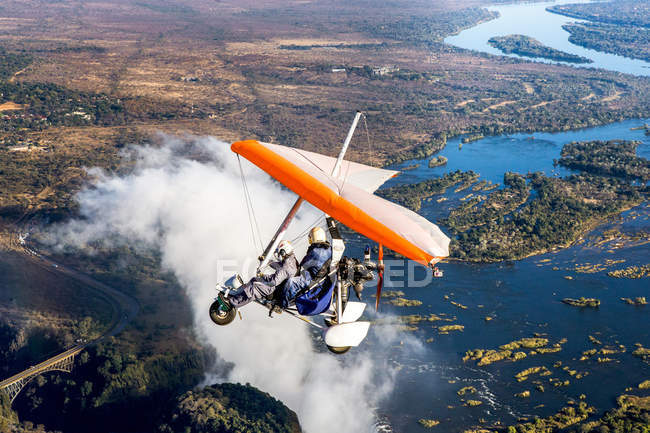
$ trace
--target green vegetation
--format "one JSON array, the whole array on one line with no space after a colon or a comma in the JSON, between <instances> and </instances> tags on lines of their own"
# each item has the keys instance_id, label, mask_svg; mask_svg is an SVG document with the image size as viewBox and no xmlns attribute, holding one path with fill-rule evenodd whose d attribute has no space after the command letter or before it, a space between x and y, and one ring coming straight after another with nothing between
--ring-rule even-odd
<instances>
[{"instance_id":1,"label":"green vegetation","mask_svg":"<svg viewBox=\"0 0 650 433\"><path fill-rule=\"evenodd\" d=\"M411 325L416 325L424 321L432 322L441 321L450 322L455 320L455 316L454 319L441 317L435 314L431 313L428 317L418 314L398 316L399 321Z\"/></svg>"},{"instance_id":2,"label":"green vegetation","mask_svg":"<svg viewBox=\"0 0 650 433\"><path fill-rule=\"evenodd\" d=\"M439 326L437 331L441 334L447 334L451 331L462 331L464 330L464 326L455 324L456 325L447 325Z\"/></svg>"},{"instance_id":3,"label":"green vegetation","mask_svg":"<svg viewBox=\"0 0 650 433\"><path fill-rule=\"evenodd\" d=\"M172 433L179 432L194 433L217 432L284 433L301 433L301 429L296 414L279 401L268 394L260 391L248 384L244 385L226 383L209 386L197 391L189 391L179 397L175 406L167 417L167 421L158 428L161 433Z\"/></svg>"},{"instance_id":4,"label":"green vegetation","mask_svg":"<svg viewBox=\"0 0 650 433\"><path fill-rule=\"evenodd\" d=\"M552 374L548 368L544 366L534 366L536 367L531 367L520 372L515 375L515 379L519 382L526 381L531 375L548 376Z\"/></svg>"},{"instance_id":5,"label":"green vegetation","mask_svg":"<svg viewBox=\"0 0 650 433\"><path fill-rule=\"evenodd\" d=\"M75 345L80 340L90 340L98 337L102 328L89 317L81 321L67 320L62 320L52 323L42 316L34 315L18 324L7 323L5 318L0 319L0 375L3 379L19 372L31 366L37 361L43 361L45 354L62 352ZM30 323L29 319L37 321L41 319L42 325Z\"/></svg>"},{"instance_id":6,"label":"green vegetation","mask_svg":"<svg viewBox=\"0 0 650 433\"><path fill-rule=\"evenodd\" d=\"M573 63L592 63L590 59L580 56L564 52L544 45L536 39L525 35L514 34L505 36L493 37L488 40L489 44L507 54L513 53L521 56L535 58L543 58L551 60L568 62Z\"/></svg>"},{"instance_id":7,"label":"green vegetation","mask_svg":"<svg viewBox=\"0 0 650 433\"><path fill-rule=\"evenodd\" d=\"M429 168L433 168L445 165L448 161L448 159L444 156L437 156L430 159L428 164Z\"/></svg>"},{"instance_id":8,"label":"green vegetation","mask_svg":"<svg viewBox=\"0 0 650 433\"><path fill-rule=\"evenodd\" d=\"M16 413L12 410L11 406L11 402L9 396L4 392L0 390L0 431L5 432L9 431L9 427L18 423L18 418Z\"/></svg>"},{"instance_id":9,"label":"green vegetation","mask_svg":"<svg viewBox=\"0 0 650 433\"><path fill-rule=\"evenodd\" d=\"M650 28L650 5L647 1L629 0L620 0L615 2L599 2L588 4L568 4L551 6L547 8L548 11L576 18L592 21Z\"/></svg>"},{"instance_id":10,"label":"green vegetation","mask_svg":"<svg viewBox=\"0 0 650 433\"><path fill-rule=\"evenodd\" d=\"M650 265L643 265L641 266L632 266L622 269L608 272L607 276L618 278L624 278L635 279L644 278L650 276ZM645 304L645 298L642 299L642 302L638 302L641 298L637 298L637 301L633 302L637 305Z\"/></svg>"},{"instance_id":11,"label":"green vegetation","mask_svg":"<svg viewBox=\"0 0 650 433\"><path fill-rule=\"evenodd\" d=\"M422 305L422 301L417 300L413 300L397 297L398 298L393 298L388 301L392 305L402 307L411 307L418 306Z\"/></svg>"},{"instance_id":12,"label":"green vegetation","mask_svg":"<svg viewBox=\"0 0 650 433\"><path fill-rule=\"evenodd\" d=\"M460 389L457 393L460 396L467 394L472 394L476 392L476 388L472 386L468 386Z\"/></svg>"},{"instance_id":13,"label":"green vegetation","mask_svg":"<svg viewBox=\"0 0 650 433\"><path fill-rule=\"evenodd\" d=\"M421 425L426 428L431 428L436 426L441 423L439 422L441 421L430 419L419 419L418 421L420 425Z\"/></svg>"},{"instance_id":14,"label":"green vegetation","mask_svg":"<svg viewBox=\"0 0 650 433\"><path fill-rule=\"evenodd\" d=\"M430 197L434 195L443 194L447 188L462 182L473 182L478 178L478 174L471 171L463 172L459 170L451 173L448 173L441 177L427 180L419 183L401 185L380 190L378 193L380 196L414 210L419 210L423 199Z\"/></svg>"},{"instance_id":15,"label":"green vegetation","mask_svg":"<svg viewBox=\"0 0 650 433\"><path fill-rule=\"evenodd\" d=\"M506 173L504 179L505 189L492 192L480 207L481 200L475 198L451 211L449 217L441 221L456 237L450 245L450 256L473 261L493 261L523 258L572 244L585 232L604 219L641 202L648 192L646 187L629 183L628 178L648 179L649 160L634 155L635 143L618 140L606 142L569 143L563 148L561 164L588 171L561 179L548 177L538 173L527 174L525 180L521 175ZM536 193L532 199L528 199L528 189L533 189ZM419 183L412 187L417 191ZM622 175L626 180L616 178Z\"/></svg>"},{"instance_id":16,"label":"green vegetation","mask_svg":"<svg viewBox=\"0 0 650 433\"><path fill-rule=\"evenodd\" d=\"M482 428L473 432L492 433L555 433L559 432L586 433L648 433L650 424L650 397L642 397L630 395L622 395L617 398L618 407L607 412L599 420L585 421L597 410L583 401L578 402L569 401L570 406L564 407L557 413L545 418L535 417L533 421L509 426L498 425L488 429Z\"/></svg>"},{"instance_id":17,"label":"green vegetation","mask_svg":"<svg viewBox=\"0 0 650 433\"><path fill-rule=\"evenodd\" d=\"M636 141L612 140L606 141L572 142L564 145L558 163L566 167L598 175L619 177L627 179L638 179L644 182L650 180L650 160L636 156L636 150L640 142Z\"/></svg>"},{"instance_id":18,"label":"green vegetation","mask_svg":"<svg viewBox=\"0 0 650 433\"><path fill-rule=\"evenodd\" d=\"M546 418L536 418L535 421L516 425L515 431L519 433L554 432L561 430L585 420L595 411L595 407L589 407L586 402L580 402L577 407L568 406L564 408L559 412Z\"/></svg>"},{"instance_id":19,"label":"green vegetation","mask_svg":"<svg viewBox=\"0 0 650 433\"><path fill-rule=\"evenodd\" d=\"M21 417L45 424L49 427L71 432L84 432L91 423L96 432L154 431L157 422L165 412L170 400L195 385L202 379L206 354L198 350L179 351L175 353L155 353L149 354L137 353L124 344L112 339L104 343L91 347L75 359L76 364L71 377L60 375L40 376L29 385L29 389L20 394L14 405Z\"/></svg>"},{"instance_id":20,"label":"green vegetation","mask_svg":"<svg viewBox=\"0 0 650 433\"><path fill-rule=\"evenodd\" d=\"M561 301L566 304L578 307L587 307L596 308L600 306L600 300L593 298L587 298L581 297L578 299L569 298L565 298Z\"/></svg>"},{"instance_id":21,"label":"green vegetation","mask_svg":"<svg viewBox=\"0 0 650 433\"><path fill-rule=\"evenodd\" d=\"M567 24L562 27L570 33L569 41L578 45L597 50L633 58L650 61L650 4L646 1L622 0L614 2L601 2L592 5L580 4L571 4L551 6L546 9L552 12L581 19L589 22Z\"/></svg>"},{"instance_id":22,"label":"green vegetation","mask_svg":"<svg viewBox=\"0 0 650 433\"><path fill-rule=\"evenodd\" d=\"M571 23L561 26L570 33L569 41L574 44L599 51L615 54L631 58L640 59L650 63L650 29L641 27L628 26L598 23Z\"/></svg>"},{"instance_id":23,"label":"green vegetation","mask_svg":"<svg viewBox=\"0 0 650 433\"><path fill-rule=\"evenodd\" d=\"M497 14L482 8L470 8L460 10L448 11L428 16L411 16L402 18L397 21L372 22L364 21L361 25L362 29L374 36L417 44L432 44L441 43L444 37L453 34L487 20L495 18Z\"/></svg>"},{"instance_id":24,"label":"green vegetation","mask_svg":"<svg viewBox=\"0 0 650 433\"><path fill-rule=\"evenodd\" d=\"M650 348L645 348L640 344L637 343L637 348L631 353L635 356L640 358L645 361L650 361Z\"/></svg>"},{"instance_id":25,"label":"green vegetation","mask_svg":"<svg viewBox=\"0 0 650 433\"><path fill-rule=\"evenodd\" d=\"M536 349L546 346L548 344L549 340L545 338L533 337L529 337L527 338L523 338L498 347L502 350L512 350L521 348Z\"/></svg>"},{"instance_id":26,"label":"green vegetation","mask_svg":"<svg viewBox=\"0 0 650 433\"><path fill-rule=\"evenodd\" d=\"M505 173L504 178L504 184L506 188L495 191L489 195L487 200L483 201L479 198L472 199L452 210L447 218L440 221L443 225L448 227L455 232L462 232L467 230L472 227L477 227L497 221L505 214L512 212L525 202L529 196L529 191L524 177L514 173ZM482 202L481 206L477 205Z\"/></svg>"},{"instance_id":27,"label":"green vegetation","mask_svg":"<svg viewBox=\"0 0 650 433\"><path fill-rule=\"evenodd\" d=\"M465 137L462 138L461 143L465 144L482 139L485 136L482 134L475 134Z\"/></svg>"},{"instance_id":28,"label":"green vegetation","mask_svg":"<svg viewBox=\"0 0 650 433\"><path fill-rule=\"evenodd\" d=\"M579 431L586 433L597 433L606 432L617 433L632 432L647 433L650 429L650 397L642 397L630 395L621 395L617 399L618 408L608 411L603 417L596 421L585 423L581 425Z\"/></svg>"},{"instance_id":29,"label":"green vegetation","mask_svg":"<svg viewBox=\"0 0 650 433\"><path fill-rule=\"evenodd\" d=\"M7 52L4 48L0 47L0 59L3 59L0 63L0 80L4 81L14 76L15 73L20 71L30 65L33 60L32 56L24 53L15 53Z\"/></svg>"},{"instance_id":30,"label":"green vegetation","mask_svg":"<svg viewBox=\"0 0 650 433\"><path fill-rule=\"evenodd\" d=\"M552 353L560 351L567 339L563 339L549 347L547 347L549 340L545 338L533 337L529 338L523 338L500 346L498 350L492 349L480 349L468 350L463 358L463 362L470 360L477 361L477 366L485 366L501 360L509 360L514 362L525 358L529 355ZM528 355L522 351L515 351L518 349L529 349Z\"/></svg>"},{"instance_id":31,"label":"green vegetation","mask_svg":"<svg viewBox=\"0 0 650 433\"><path fill-rule=\"evenodd\" d=\"M622 298L620 299L630 305L636 305L638 306L643 305L647 305L647 301L645 297L637 297L633 299L631 298Z\"/></svg>"}]
</instances>

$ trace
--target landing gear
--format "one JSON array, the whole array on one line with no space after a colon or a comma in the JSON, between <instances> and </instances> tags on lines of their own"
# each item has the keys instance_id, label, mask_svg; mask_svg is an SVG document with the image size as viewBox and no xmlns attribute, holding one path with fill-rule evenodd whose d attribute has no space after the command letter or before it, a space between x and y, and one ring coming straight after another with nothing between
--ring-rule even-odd
<instances>
[{"instance_id":1,"label":"landing gear","mask_svg":"<svg viewBox=\"0 0 650 433\"><path fill-rule=\"evenodd\" d=\"M222 326L228 325L235 319L237 311L233 306L227 309L223 306L219 300L215 300L211 305L209 311L211 320L216 324Z\"/></svg>"},{"instance_id":2,"label":"landing gear","mask_svg":"<svg viewBox=\"0 0 650 433\"><path fill-rule=\"evenodd\" d=\"M343 354L347 352L351 349L352 346L331 346L326 344L327 347L329 351L333 353L338 355ZM337 322L335 318L327 318L323 321L328 328L337 324Z\"/></svg>"},{"instance_id":3,"label":"landing gear","mask_svg":"<svg viewBox=\"0 0 650 433\"><path fill-rule=\"evenodd\" d=\"M327 345L328 350L333 353L336 354L343 354L350 350L351 346L336 347Z\"/></svg>"}]
</instances>

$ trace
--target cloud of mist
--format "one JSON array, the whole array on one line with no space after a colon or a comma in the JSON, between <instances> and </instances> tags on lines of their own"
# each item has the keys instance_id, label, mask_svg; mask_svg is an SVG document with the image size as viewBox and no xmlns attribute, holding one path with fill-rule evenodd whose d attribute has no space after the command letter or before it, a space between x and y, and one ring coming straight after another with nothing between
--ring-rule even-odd
<instances>
[{"instance_id":1,"label":"cloud of mist","mask_svg":"<svg viewBox=\"0 0 650 433\"><path fill-rule=\"evenodd\" d=\"M388 396L393 387L394 371L388 367L387 354L390 345L405 337L394 333L368 338L373 341L340 357L315 349L313 329L285 314L269 319L266 311L254 304L241 309L244 320L238 320L225 327L217 327L209 320L208 309L215 295L214 284L230 275L243 264L250 263L260 252L253 245L237 159L227 144L208 137L188 137L184 139L163 136L163 146L133 148L127 157L132 158L133 172L122 176L110 175L96 169L89 170L94 177L93 184L78 194L81 218L57 227L50 232L60 244L82 247L97 241L116 244L126 242L146 248L160 249L163 266L172 271L187 293L193 308L196 332L202 341L215 347L221 359L234 365L226 377L209 376L214 381L248 382L282 401L297 413L304 430L309 433L332 432L372 432L374 409L380 400ZM296 197L246 161L242 161L263 238L268 241ZM294 232L301 232L320 215L315 209L307 207L301 211Z\"/></svg>"}]
</instances>

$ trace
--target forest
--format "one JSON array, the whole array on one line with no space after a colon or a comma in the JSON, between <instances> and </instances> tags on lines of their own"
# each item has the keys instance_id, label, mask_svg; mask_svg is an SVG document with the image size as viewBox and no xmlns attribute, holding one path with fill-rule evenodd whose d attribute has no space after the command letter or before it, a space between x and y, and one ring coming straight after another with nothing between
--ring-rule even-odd
<instances>
[{"instance_id":1,"label":"forest","mask_svg":"<svg viewBox=\"0 0 650 433\"><path fill-rule=\"evenodd\" d=\"M388 21L374 22L363 21L358 25L362 30L376 36L418 44L440 44L445 36L456 33L462 29L496 17L496 13L483 8L469 8L460 10L440 13L432 16L407 16L397 21Z\"/></svg>"},{"instance_id":2,"label":"forest","mask_svg":"<svg viewBox=\"0 0 650 433\"><path fill-rule=\"evenodd\" d=\"M586 232L605 219L641 202L650 192L646 186L632 184L629 179L647 179L649 161L634 154L637 143L614 140L606 142L569 143L564 146L559 164L583 171L563 178L548 177L540 173L519 174L504 173L504 187L493 191L486 197L474 197L451 210L449 216L439 222L453 234L449 256L463 260L486 262L520 259L570 245ZM463 179L475 182L479 176L472 172L453 172L442 177L408 185L402 185L380 190L381 195L416 210L424 198L443 193L446 187Z\"/></svg>"},{"instance_id":3,"label":"forest","mask_svg":"<svg viewBox=\"0 0 650 433\"><path fill-rule=\"evenodd\" d=\"M160 433L174 433L178 432L197 433L212 432L216 433L239 432L262 433L298 433L302 431L296 415L281 402L249 385L225 383L209 386L197 391L189 391L178 398L176 406L165 416L165 420L159 427Z\"/></svg>"},{"instance_id":4,"label":"forest","mask_svg":"<svg viewBox=\"0 0 650 433\"><path fill-rule=\"evenodd\" d=\"M587 142L574 142L566 144L561 151L561 158L557 161L560 165L598 175L621 177L630 180L636 179L646 183L650 178L650 161L644 158L637 157L636 150L640 142L619 140L601 141L596 140Z\"/></svg>"},{"instance_id":5,"label":"forest","mask_svg":"<svg viewBox=\"0 0 650 433\"><path fill-rule=\"evenodd\" d=\"M615 2L599 2L588 4L572 4L556 5L547 7L548 11L576 18L599 22L643 27L650 28L650 3L646 0L620 0Z\"/></svg>"},{"instance_id":6,"label":"forest","mask_svg":"<svg viewBox=\"0 0 650 433\"><path fill-rule=\"evenodd\" d=\"M548 7L548 11L588 21L577 23L569 23L562 27L570 33L569 41L580 46L632 58L650 61L650 1L624 0L615 2L602 2L591 4L574 4L556 5Z\"/></svg>"},{"instance_id":7,"label":"forest","mask_svg":"<svg viewBox=\"0 0 650 433\"><path fill-rule=\"evenodd\" d=\"M650 28L633 26L599 23L590 23L572 23L564 25L562 28L570 33L569 40L571 43L595 50L619 55L631 58L640 59L650 63Z\"/></svg>"},{"instance_id":8,"label":"forest","mask_svg":"<svg viewBox=\"0 0 650 433\"><path fill-rule=\"evenodd\" d=\"M544 45L534 38L524 35L507 35L503 36L493 37L488 40L489 44L507 54L513 53L524 57L541 58L558 61L562 61L572 63L588 63L592 62L590 59L577 55L564 52Z\"/></svg>"}]
</instances>

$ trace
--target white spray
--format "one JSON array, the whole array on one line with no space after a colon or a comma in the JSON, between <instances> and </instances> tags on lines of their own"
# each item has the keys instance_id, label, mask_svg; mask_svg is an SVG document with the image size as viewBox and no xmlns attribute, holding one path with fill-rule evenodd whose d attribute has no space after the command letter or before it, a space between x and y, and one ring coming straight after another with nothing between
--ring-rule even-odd
<instances>
[{"instance_id":1,"label":"white spray","mask_svg":"<svg viewBox=\"0 0 650 433\"><path fill-rule=\"evenodd\" d=\"M172 271L187 292L193 309L196 331L202 341L215 347L222 359L234 365L227 377L207 376L212 381L248 382L278 398L297 413L304 431L310 433L333 432L371 432L374 417L373 408L391 392L394 373L387 367L385 353L357 350L340 357L314 350L313 339L307 326L285 315L269 318L264 310L254 305L243 309L244 320L220 328L210 321L207 310L214 297L216 283L256 257L259 252L253 246L237 158L227 144L212 138L165 138L163 147L137 147L130 152L135 164L132 174L121 177L107 175L96 168L90 171L94 176L93 185L78 194L82 218L58 227L54 233L59 242L84 247L88 242L108 239L147 245L160 250L164 267ZM296 197L244 160L243 165L263 239L269 239ZM295 225L303 229L315 219L316 211L308 208L300 214Z\"/></svg>"}]
</instances>

